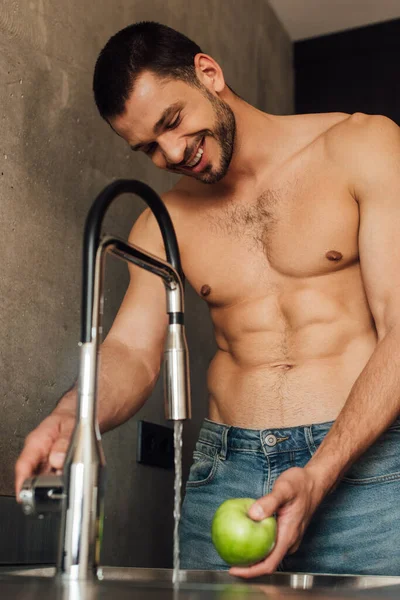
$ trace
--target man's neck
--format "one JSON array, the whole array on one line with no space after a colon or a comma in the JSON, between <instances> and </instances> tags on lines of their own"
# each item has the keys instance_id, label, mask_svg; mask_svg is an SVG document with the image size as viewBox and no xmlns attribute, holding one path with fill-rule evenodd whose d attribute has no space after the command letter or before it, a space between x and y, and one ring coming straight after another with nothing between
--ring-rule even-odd
<instances>
[{"instance_id":1,"label":"man's neck","mask_svg":"<svg viewBox=\"0 0 400 600\"><path fill-rule=\"evenodd\" d=\"M220 183L225 189L234 188L247 182L254 185L272 160L280 129L275 116L264 113L229 92L229 97L226 99L234 113L236 122L236 132L232 160L227 174Z\"/></svg>"}]
</instances>

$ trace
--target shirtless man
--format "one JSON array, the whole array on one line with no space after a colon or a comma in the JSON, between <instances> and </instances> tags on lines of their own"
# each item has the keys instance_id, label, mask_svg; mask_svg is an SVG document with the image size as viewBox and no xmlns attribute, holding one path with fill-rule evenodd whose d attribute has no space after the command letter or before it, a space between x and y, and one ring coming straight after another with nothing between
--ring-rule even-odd
<instances>
[{"instance_id":1,"label":"shirtless man","mask_svg":"<svg viewBox=\"0 0 400 600\"><path fill-rule=\"evenodd\" d=\"M280 569L317 572L399 574L400 421L399 414L400 360L400 135L398 126L385 117L341 113L287 116L267 115L239 98L226 84L220 65L190 40L163 26L147 23L134 25L111 38L96 64L94 91L100 113L133 150L145 151L157 167L183 176L163 198L174 223L187 279L209 307L219 348L208 372L209 416L201 430L186 491L181 535L183 568L227 568L214 551L210 538L210 521L218 504L228 497L257 497L249 513L255 519L277 513L279 534L275 548L265 560L250 568L231 568L231 573L248 578ZM131 265L131 283L109 335L103 343L99 401L99 421L103 433L132 417L149 397L159 373L166 322L164 289L158 278ZM16 467L16 490L36 469L61 468L74 420L76 394L74 389L63 397L54 411L28 437ZM129 241L165 258L161 236L152 214L146 209L134 225Z\"/></svg>"}]
</instances>

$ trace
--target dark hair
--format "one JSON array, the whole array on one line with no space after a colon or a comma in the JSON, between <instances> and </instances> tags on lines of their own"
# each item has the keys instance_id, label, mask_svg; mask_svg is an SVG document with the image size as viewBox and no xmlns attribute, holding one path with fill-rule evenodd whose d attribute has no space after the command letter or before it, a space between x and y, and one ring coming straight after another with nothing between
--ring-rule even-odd
<instances>
[{"instance_id":1,"label":"dark hair","mask_svg":"<svg viewBox=\"0 0 400 600\"><path fill-rule=\"evenodd\" d=\"M102 117L106 119L119 115L124 112L125 103L133 89L136 79L146 70L150 71L162 78L169 78L182 80L191 85L200 86L194 66L194 56L202 51L200 47L184 35L167 26L154 22L139 22L123 29L111 37L100 53L95 66L93 84L93 88L96 105Z\"/></svg>"}]
</instances>

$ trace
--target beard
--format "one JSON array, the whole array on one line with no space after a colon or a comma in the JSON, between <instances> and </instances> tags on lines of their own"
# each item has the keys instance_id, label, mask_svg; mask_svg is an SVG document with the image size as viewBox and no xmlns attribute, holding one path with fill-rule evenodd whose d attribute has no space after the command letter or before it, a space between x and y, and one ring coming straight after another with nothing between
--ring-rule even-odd
<instances>
[{"instance_id":1,"label":"beard","mask_svg":"<svg viewBox=\"0 0 400 600\"><path fill-rule=\"evenodd\" d=\"M211 137L215 139L220 149L221 155L219 164L216 168L210 163L199 173L189 173L185 172L185 175L195 178L200 181L207 184L214 184L220 181L226 174L229 168L232 158L236 132L236 122L234 114L232 110L228 104L212 94L205 86L202 86L201 91L209 101L212 106L215 120L213 130L206 129L198 133L198 138L199 142L203 137ZM191 155L191 150L186 154Z\"/></svg>"},{"instance_id":2,"label":"beard","mask_svg":"<svg viewBox=\"0 0 400 600\"><path fill-rule=\"evenodd\" d=\"M208 164L202 172L198 174L200 180L205 183L210 184L214 184L220 181L226 174L229 168L233 156L236 128L236 123L234 113L228 104L212 94L204 87L204 92L211 104L214 112L215 120L214 132L208 132L209 136L214 137L221 151L221 156L219 166L214 168L212 164Z\"/></svg>"}]
</instances>

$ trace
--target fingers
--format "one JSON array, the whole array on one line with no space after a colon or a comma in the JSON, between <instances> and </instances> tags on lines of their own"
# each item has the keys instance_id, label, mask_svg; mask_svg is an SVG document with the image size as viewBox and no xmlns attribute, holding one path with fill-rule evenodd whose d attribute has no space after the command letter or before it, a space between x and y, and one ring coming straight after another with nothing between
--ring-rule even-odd
<instances>
[{"instance_id":1,"label":"fingers","mask_svg":"<svg viewBox=\"0 0 400 600\"><path fill-rule=\"evenodd\" d=\"M293 535L293 530L290 523L283 523L278 526L277 538L275 546L271 553L262 561L253 566L244 568L240 567L233 567L228 571L232 575L246 578L252 578L267 574L271 574L275 572L287 552L287 548L293 545L297 540L297 535Z\"/></svg>"},{"instance_id":2,"label":"fingers","mask_svg":"<svg viewBox=\"0 0 400 600\"><path fill-rule=\"evenodd\" d=\"M250 508L248 512L249 516L254 520L261 520L272 515L277 512L278 508L294 499L296 494L294 487L287 481L283 481L278 484L280 485L275 485L273 491L269 494L257 500Z\"/></svg>"},{"instance_id":3,"label":"fingers","mask_svg":"<svg viewBox=\"0 0 400 600\"><path fill-rule=\"evenodd\" d=\"M291 546L287 552L287 554L293 554L299 549L302 539L299 539L292 547Z\"/></svg>"},{"instance_id":4,"label":"fingers","mask_svg":"<svg viewBox=\"0 0 400 600\"><path fill-rule=\"evenodd\" d=\"M60 430L59 437L55 441L51 449L49 456L49 462L51 467L57 471L60 471L63 467L65 460L75 422L75 416L72 417L69 415L63 418L60 423Z\"/></svg>"},{"instance_id":5,"label":"fingers","mask_svg":"<svg viewBox=\"0 0 400 600\"><path fill-rule=\"evenodd\" d=\"M22 452L16 463L15 470L15 487L16 497L19 502L19 493L22 487L24 480L34 475L37 470L41 465L44 466L47 461L48 449L53 440L47 436L34 435L36 432L32 432L27 438Z\"/></svg>"},{"instance_id":6,"label":"fingers","mask_svg":"<svg viewBox=\"0 0 400 600\"><path fill-rule=\"evenodd\" d=\"M65 460L66 454L69 444L69 438L64 437L58 439L53 445L49 454L49 463L52 468L56 470L62 469Z\"/></svg>"},{"instance_id":7,"label":"fingers","mask_svg":"<svg viewBox=\"0 0 400 600\"><path fill-rule=\"evenodd\" d=\"M57 471L62 469L74 424L74 419L69 415L54 415L48 417L32 432L27 436L24 447L17 461L15 468L15 490L17 499L19 502L19 494L23 484L24 480L40 472L47 472L53 469Z\"/></svg>"},{"instance_id":8,"label":"fingers","mask_svg":"<svg viewBox=\"0 0 400 600\"><path fill-rule=\"evenodd\" d=\"M251 518L258 520L271 516L276 512L278 521L277 536L275 546L269 555L262 561L250 567L245 568L239 567L232 567L229 571L231 575L247 578L251 578L266 574L272 574L276 570L286 554L294 552L298 549L306 526L310 517L307 487L304 482L304 474L301 468L292 468L281 475L276 481L271 493L257 500L250 508L248 513Z\"/></svg>"}]
</instances>

